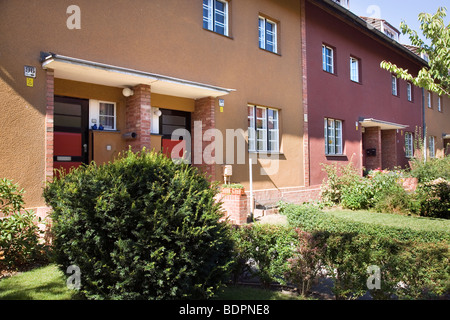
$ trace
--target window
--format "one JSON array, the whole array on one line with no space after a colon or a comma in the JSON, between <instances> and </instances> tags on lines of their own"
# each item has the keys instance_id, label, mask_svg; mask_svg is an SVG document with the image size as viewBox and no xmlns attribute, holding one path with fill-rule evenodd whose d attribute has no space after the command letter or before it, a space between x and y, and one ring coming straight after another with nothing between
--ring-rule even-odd
<instances>
[{"instance_id":1,"label":"window","mask_svg":"<svg viewBox=\"0 0 450 320\"><path fill-rule=\"evenodd\" d=\"M411 158L413 157L413 134L409 132L406 132L405 135L405 153L406 157Z\"/></svg>"},{"instance_id":2,"label":"window","mask_svg":"<svg viewBox=\"0 0 450 320\"><path fill-rule=\"evenodd\" d=\"M343 153L342 125L342 121L338 120L325 118L324 121L324 126L325 148L325 155L342 155Z\"/></svg>"},{"instance_id":3,"label":"window","mask_svg":"<svg viewBox=\"0 0 450 320\"><path fill-rule=\"evenodd\" d=\"M277 24L274 22L262 17L259 17L259 44L260 48L272 52L277 53Z\"/></svg>"},{"instance_id":4,"label":"window","mask_svg":"<svg viewBox=\"0 0 450 320\"><path fill-rule=\"evenodd\" d=\"M442 112L442 98L440 95L438 98L438 111L441 112Z\"/></svg>"},{"instance_id":5,"label":"window","mask_svg":"<svg viewBox=\"0 0 450 320\"><path fill-rule=\"evenodd\" d=\"M391 76L392 90L392 95L397 96L398 94L398 81L395 75L393 75Z\"/></svg>"},{"instance_id":6,"label":"window","mask_svg":"<svg viewBox=\"0 0 450 320\"><path fill-rule=\"evenodd\" d=\"M115 104L111 103L100 102L99 105L99 124L103 126L105 130L115 130L116 128L116 123L115 108L116 108Z\"/></svg>"},{"instance_id":7,"label":"window","mask_svg":"<svg viewBox=\"0 0 450 320\"><path fill-rule=\"evenodd\" d=\"M430 136L429 139L429 154L430 158L435 158L436 154L435 153L435 138L434 136Z\"/></svg>"},{"instance_id":8,"label":"window","mask_svg":"<svg viewBox=\"0 0 450 320\"><path fill-rule=\"evenodd\" d=\"M330 73L334 73L334 49L325 45L323 45L322 50L322 56L323 66L323 70Z\"/></svg>"},{"instance_id":9,"label":"window","mask_svg":"<svg viewBox=\"0 0 450 320\"><path fill-rule=\"evenodd\" d=\"M407 97L408 101L412 102L413 100L412 85L412 84L408 82L407 85Z\"/></svg>"},{"instance_id":10,"label":"window","mask_svg":"<svg viewBox=\"0 0 450 320\"><path fill-rule=\"evenodd\" d=\"M265 151L275 152L279 152L279 121L278 110L274 109L251 105L248 106L249 151L267 152Z\"/></svg>"},{"instance_id":11,"label":"window","mask_svg":"<svg viewBox=\"0 0 450 320\"><path fill-rule=\"evenodd\" d=\"M355 82L360 82L359 71L359 61L357 58L351 57L350 58L350 79Z\"/></svg>"},{"instance_id":12,"label":"window","mask_svg":"<svg viewBox=\"0 0 450 320\"><path fill-rule=\"evenodd\" d=\"M203 26L204 28L226 36L228 36L228 2L219 0L203 0Z\"/></svg>"},{"instance_id":13,"label":"window","mask_svg":"<svg viewBox=\"0 0 450 320\"><path fill-rule=\"evenodd\" d=\"M428 108L432 108L432 104L431 100L432 102L431 92L428 91L427 94L427 106Z\"/></svg>"}]
</instances>

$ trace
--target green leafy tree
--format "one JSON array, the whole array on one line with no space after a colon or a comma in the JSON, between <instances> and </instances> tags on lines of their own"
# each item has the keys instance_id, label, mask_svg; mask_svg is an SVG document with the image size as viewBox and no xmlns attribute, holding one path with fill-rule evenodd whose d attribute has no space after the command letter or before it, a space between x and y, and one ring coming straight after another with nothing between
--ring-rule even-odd
<instances>
[{"instance_id":1,"label":"green leafy tree","mask_svg":"<svg viewBox=\"0 0 450 320\"><path fill-rule=\"evenodd\" d=\"M422 39L416 31L411 29L403 20L400 27L403 34L408 35L412 45L418 48L418 53L428 55L428 66L421 69L417 75L413 75L406 69L401 68L391 62L383 61L381 64L381 68L388 70L402 79L408 81L417 86L436 93L440 95L450 95L450 24L446 25L444 20L447 15L447 9L441 6L435 14L423 13L419 14L418 18L424 39Z\"/></svg>"}]
</instances>

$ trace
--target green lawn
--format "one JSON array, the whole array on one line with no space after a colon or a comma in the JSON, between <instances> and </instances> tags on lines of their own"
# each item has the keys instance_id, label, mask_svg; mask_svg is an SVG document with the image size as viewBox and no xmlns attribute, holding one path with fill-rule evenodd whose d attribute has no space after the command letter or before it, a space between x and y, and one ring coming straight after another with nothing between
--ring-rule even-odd
<instances>
[{"instance_id":1,"label":"green lawn","mask_svg":"<svg viewBox=\"0 0 450 320\"><path fill-rule=\"evenodd\" d=\"M48 266L21 273L12 277L0 280L0 300L66 300L77 299L76 291L67 289L64 274L58 269L56 265L52 264ZM231 286L223 289L217 296L216 300L300 300L305 299L299 296L287 294L281 292L241 286Z\"/></svg>"},{"instance_id":2,"label":"green lawn","mask_svg":"<svg viewBox=\"0 0 450 320\"><path fill-rule=\"evenodd\" d=\"M438 219L413 216L408 216L393 214L371 212L369 211L362 211L340 210L334 209L327 212L336 217L350 221L374 224L378 225L402 228L407 228L418 231L427 231L450 232L450 220L446 219Z\"/></svg>"},{"instance_id":3,"label":"green lawn","mask_svg":"<svg viewBox=\"0 0 450 320\"><path fill-rule=\"evenodd\" d=\"M69 290L66 286L64 274L54 265L49 265L49 266L38 268L31 271L21 273L11 277L0 280L0 300L69 300L74 298L76 291Z\"/></svg>"}]
</instances>

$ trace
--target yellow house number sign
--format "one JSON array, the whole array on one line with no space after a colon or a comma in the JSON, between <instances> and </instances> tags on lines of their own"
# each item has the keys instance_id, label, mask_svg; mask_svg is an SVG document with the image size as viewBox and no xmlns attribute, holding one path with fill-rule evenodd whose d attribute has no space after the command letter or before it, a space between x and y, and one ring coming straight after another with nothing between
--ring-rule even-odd
<instances>
[{"instance_id":1,"label":"yellow house number sign","mask_svg":"<svg viewBox=\"0 0 450 320\"><path fill-rule=\"evenodd\" d=\"M33 87L34 85L34 79L32 78L28 78L26 79L27 87Z\"/></svg>"},{"instance_id":2,"label":"yellow house number sign","mask_svg":"<svg viewBox=\"0 0 450 320\"><path fill-rule=\"evenodd\" d=\"M26 78L26 83L28 87L33 87L34 85L34 78L36 78L36 68L31 66L24 66L24 74Z\"/></svg>"}]
</instances>

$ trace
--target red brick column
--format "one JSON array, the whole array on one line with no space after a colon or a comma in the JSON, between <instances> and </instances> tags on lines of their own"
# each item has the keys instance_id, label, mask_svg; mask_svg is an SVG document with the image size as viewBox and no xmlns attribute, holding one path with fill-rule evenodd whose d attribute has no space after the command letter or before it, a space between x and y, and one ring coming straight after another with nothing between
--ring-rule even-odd
<instances>
[{"instance_id":1,"label":"red brick column","mask_svg":"<svg viewBox=\"0 0 450 320\"><path fill-rule=\"evenodd\" d=\"M133 140L129 140L128 142L131 147L133 152L138 152L144 147L150 150L151 112L151 106L150 102L151 93L151 89L149 85L140 84L132 89L135 93L133 95L127 98L126 107L126 122L127 132L137 132L137 138Z\"/></svg>"},{"instance_id":2,"label":"red brick column","mask_svg":"<svg viewBox=\"0 0 450 320\"><path fill-rule=\"evenodd\" d=\"M211 153L212 158L205 159L203 153L206 147L207 147L211 150L215 150L215 140L213 135L206 133L210 129L215 129L215 99L211 97L199 99L195 101L195 111L191 114L192 160L193 165L209 176L211 181L215 181L216 177L215 170L215 159L214 161L215 152L213 151Z\"/></svg>"},{"instance_id":3,"label":"red brick column","mask_svg":"<svg viewBox=\"0 0 450 320\"><path fill-rule=\"evenodd\" d=\"M247 223L248 212L248 208L247 204L248 202L248 198L245 194L243 195L226 194L220 193L217 197L218 201L222 202L222 209L224 212L224 219L228 219L233 225L243 225Z\"/></svg>"},{"instance_id":4,"label":"red brick column","mask_svg":"<svg viewBox=\"0 0 450 320\"><path fill-rule=\"evenodd\" d=\"M46 69L46 105L45 128L46 132L45 133L45 181L53 181L53 173L54 141L54 71L51 69Z\"/></svg>"},{"instance_id":5,"label":"red brick column","mask_svg":"<svg viewBox=\"0 0 450 320\"><path fill-rule=\"evenodd\" d=\"M382 152L381 135L381 131L380 127L371 127L365 128L364 137L364 148L363 152L366 152L367 149L376 149L376 156L368 156L365 153L365 168L370 171L382 167Z\"/></svg>"}]
</instances>

